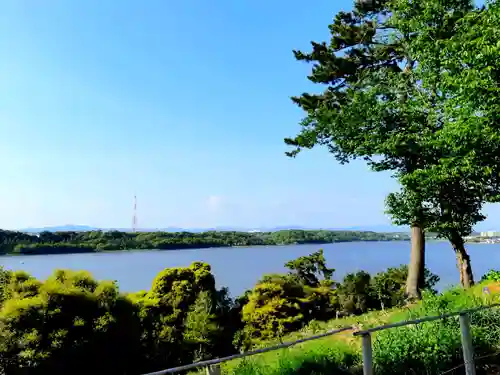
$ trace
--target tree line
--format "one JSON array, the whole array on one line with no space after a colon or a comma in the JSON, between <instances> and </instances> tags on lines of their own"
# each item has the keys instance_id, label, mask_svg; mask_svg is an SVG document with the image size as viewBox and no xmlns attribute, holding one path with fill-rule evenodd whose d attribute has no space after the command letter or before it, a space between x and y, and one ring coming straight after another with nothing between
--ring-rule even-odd
<instances>
[{"instance_id":1,"label":"tree line","mask_svg":"<svg viewBox=\"0 0 500 375\"><path fill-rule=\"evenodd\" d=\"M0 230L0 254L47 254L89 252L140 249L159 249L163 250L186 249L218 247L243 246L283 245L294 244L322 244L338 242L363 241L386 241L408 239L407 235L403 234L383 233L356 231L302 230L284 230L273 232L246 232L224 231L211 231L199 233L183 232L130 232L108 231L70 232L44 232L34 235L18 232Z\"/></svg>"},{"instance_id":2,"label":"tree line","mask_svg":"<svg viewBox=\"0 0 500 375\"><path fill-rule=\"evenodd\" d=\"M372 276L362 271L349 274L340 282L334 280L334 269L328 268L322 250L286 263L287 274L265 275L252 289L235 299L230 298L228 289L216 289L214 277L208 264L196 262L187 267L165 269L156 276L149 290L126 294L120 292L116 282L95 280L87 271L56 270L46 281L38 280L25 272L0 269L0 374L18 375L73 374L141 374L212 358L224 356L265 344L269 340L278 340L288 332L295 331L314 321L324 321L346 314L361 314L369 310L388 308L405 304L404 287L408 271L406 266L392 268ZM439 278L426 270L425 285L431 292Z\"/></svg>"},{"instance_id":3,"label":"tree line","mask_svg":"<svg viewBox=\"0 0 500 375\"><path fill-rule=\"evenodd\" d=\"M500 46L497 42L500 36L500 10L498 2L494 0L478 8L469 0L424 0L416 2L405 0L358 0L351 11L340 11L329 26L330 36L328 41L312 42L310 51L294 51L295 59L313 65L308 78L319 90L291 98L304 112L300 133L284 140L292 149L286 154L294 158L300 151L318 146L326 147L342 165L354 159L365 160L374 172L388 171L400 184L400 190L390 193L386 200L387 211L396 225L410 225L412 242L406 293L412 298L419 298L424 281L425 253L425 232L433 232L450 242L455 253L461 282L464 287L470 287L474 282L470 258L464 245L464 238L470 234L475 225L485 219L482 209L485 203L497 203L500 198L500 123L497 118L500 111Z\"/></svg>"}]
</instances>

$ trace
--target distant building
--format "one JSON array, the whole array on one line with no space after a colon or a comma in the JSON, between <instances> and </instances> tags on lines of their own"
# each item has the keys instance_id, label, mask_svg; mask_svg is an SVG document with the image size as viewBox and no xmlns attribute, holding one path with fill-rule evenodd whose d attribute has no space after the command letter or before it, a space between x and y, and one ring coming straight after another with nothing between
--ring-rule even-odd
<instances>
[{"instance_id":1,"label":"distant building","mask_svg":"<svg viewBox=\"0 0 500 375\"><path fill-rule=\"evenodd\" d=\"M481 232L480 235L482 237L500 237L500 232L498 231L487 231L485 232Z\"/></svg>"}]
</instances>

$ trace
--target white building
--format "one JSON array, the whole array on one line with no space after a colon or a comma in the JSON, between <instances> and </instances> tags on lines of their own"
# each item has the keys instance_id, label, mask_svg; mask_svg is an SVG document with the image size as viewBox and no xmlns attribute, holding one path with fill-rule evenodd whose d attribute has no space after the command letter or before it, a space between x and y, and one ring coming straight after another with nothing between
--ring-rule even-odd
<instances>
[{"instance_id":1,"label":"white building","mask_svg":"<svg viewBox=\"0 0 500 375\"><path fill-rule=\"evenodd\" d=\"M500 232L498 231L487 231L485 232L481 232L480 236L483 237L500 237Z\"/></svg>"}]
</instances>

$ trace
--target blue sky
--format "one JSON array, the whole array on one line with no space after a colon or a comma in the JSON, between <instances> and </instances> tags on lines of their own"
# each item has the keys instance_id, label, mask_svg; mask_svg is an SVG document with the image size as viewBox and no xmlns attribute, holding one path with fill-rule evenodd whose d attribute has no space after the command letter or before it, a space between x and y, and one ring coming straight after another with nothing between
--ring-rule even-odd
<instances>
[{"instance_id":1,"label":"blue sky","mask_svg":"<svg viewBox=\"0 0 500 375\"><path fill-rule=\"evenodd\" d=\"M362 162L341 166L323 149L303 153L296 159L286 158L283 138L297 133L301 112L290 102L290 96L314 89L306 79L309 67L293 60L292 49L308 48L310 40L322 40L328 37L327 25L338 10L350 8L350 1L316 0L313 8L301 1L246 1L223 0L211 1L54 0L43 2L24 0L5 0L0 7L0 157L2 164L0 179L0 228L18 228L72 223L106 227L127 227L131 225L133 194L137 192L139 227L235 225L252 227L297 224L310 226L344 227L390 223L384 214L384 196L398 186L388 175L370 172ZM495 207L489 212L495 218Z\"/></svg>"}]
</instances>

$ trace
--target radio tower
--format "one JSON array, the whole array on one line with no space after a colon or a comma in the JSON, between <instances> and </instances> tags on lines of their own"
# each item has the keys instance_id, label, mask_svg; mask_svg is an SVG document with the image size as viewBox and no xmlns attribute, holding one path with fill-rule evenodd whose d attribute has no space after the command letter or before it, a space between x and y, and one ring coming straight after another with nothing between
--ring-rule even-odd
<instances>
[{"instance_id":1,"label":"radio tower","mask_svg":"<svg viewBox=\"0 0 500 375\"><path fill-rule=\"evenodd\" d=\"M137 228L137 200L136 195L134 195L133 210L132 227L132 232L136 232Z\"/></svg>"}]
</instances>

